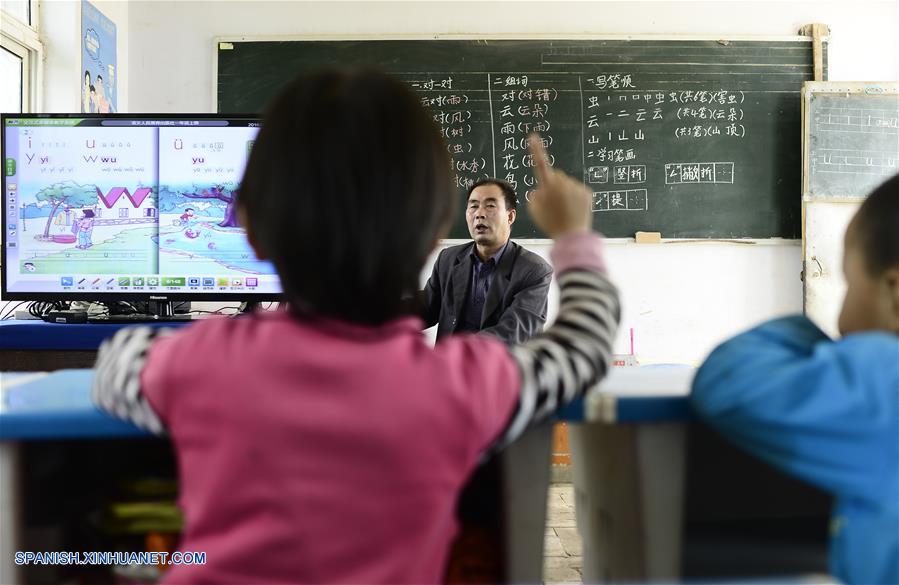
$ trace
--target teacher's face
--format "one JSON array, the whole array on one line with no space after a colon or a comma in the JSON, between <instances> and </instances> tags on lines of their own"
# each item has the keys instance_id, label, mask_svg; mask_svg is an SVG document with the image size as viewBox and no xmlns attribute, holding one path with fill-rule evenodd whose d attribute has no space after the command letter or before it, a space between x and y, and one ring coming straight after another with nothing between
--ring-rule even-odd
<instances>
[{"instance_id":1,"label":"teacher's face","mask_svg":"<svg viewBox=\"0 0 899 585\"><path fill-rule=\"evenodd\" d=\"M470 195L467 203L466 214L466 219L471 237L478 244L485 247L501 246L509 239L512 224L515 219L516 211L506 209L505 198L501 188L494 184L486 184L475 188Z\"/></svg>"}]
</instances>

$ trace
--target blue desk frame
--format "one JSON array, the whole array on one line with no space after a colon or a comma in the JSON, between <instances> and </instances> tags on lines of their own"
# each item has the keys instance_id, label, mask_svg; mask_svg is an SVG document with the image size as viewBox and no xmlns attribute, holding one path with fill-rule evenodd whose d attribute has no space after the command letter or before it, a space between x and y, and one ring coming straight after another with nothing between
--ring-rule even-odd
<instances>
[{"instance_id":1,"label":"blue desk frame","mask_svg":"<svg viewBox=\"0 0 899 585\"><path fill-rule=\"evenodd\" d=\"M90 399L90 390L93 377L93 370L62 370L52 373L27 374L23 373L10 374L0 373L0 440L32 440L70 438L96 438L145 436L149 434L130 423L115 418L95 408Z\"/></svg>"},{"instance_id":2,"label":"blue desk frame","mask_svg":"<svg viewBox=\"0 0 899 585\"><path fill-rule=\"evenodd\" d=\"M15 321L17 320L0 321L0 350L64 350L96 351L102 342L113 335L122 328L132 326L132 324L58 324L35 320ZM172 321L156 323L152 322L138 324L156 327L178 327L189 325L189 322Z\"/></svg>"},{"instance_id":3,"label":"blue desk frame","mask_svg":"<svg viewBox=\"0 0 899 585\"><path fill-rule=\"evenodd\" d=\"M46 373L0 373L0 440L31 440L69 438L91 438L147 436L147 432L98 410L91 404L90 393L93 371L86 369L72 369ZM616 370L595 392L566 406L559 414L558 420L573 423L598 422L626 424L631 423L647 423L691 420L693 416L685 392L681 396L666 394L636 396L610 393L606 388L610 385L614 386L619 377L628 377L624 372Z\"/></svg>"}]
</instances>

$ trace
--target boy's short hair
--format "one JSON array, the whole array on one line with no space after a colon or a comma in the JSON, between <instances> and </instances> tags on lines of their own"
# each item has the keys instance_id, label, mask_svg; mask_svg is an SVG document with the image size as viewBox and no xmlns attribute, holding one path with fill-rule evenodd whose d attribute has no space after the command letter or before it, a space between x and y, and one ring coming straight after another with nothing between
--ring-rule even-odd
<instances>
[{"instance_id":1,"label":"boy's short hair","mask_svg":"<svg viewBox=\"0 0 899 585\"><path fill-rule=\"evenodd\" d=\"M851 224L852 236L861 247L868 272L875 276L882 274L886 269L899 267L899 173L876 188L862 204Z\"/></svg>"},{"instance_id":2,"label":"boy's short hair","mask_svg":"<svg viewBox=\"0 0 899 585\"><path fill-rule=\"evenodd\" d=\"M506 210L513 210L517 209L518 199L514 188L508 182L494 178L486 178L473 183L469 188L466 194L466 202L474 190L478 187L485 185L496 185L502 190L506 205Z\"/></svg>"},{"instance_id":3,"label":"boy's short hair","mask_svg":"<svg viewBox=\"0 0 899 585\"><path fill-rule=\"evenodd\" d=\"M245 214L248 233L257 251L276 266L287 302L301 315L322 315L365 324L378 324L414 311L410 299L417 295L421 270L441 231L450 224L454 203L447 147L431 115L421 106L419 97L402 82L374 70L327 70L303 75L288 84L268 107L250 155L236 203Z\"/></svg>"}]
</instances>

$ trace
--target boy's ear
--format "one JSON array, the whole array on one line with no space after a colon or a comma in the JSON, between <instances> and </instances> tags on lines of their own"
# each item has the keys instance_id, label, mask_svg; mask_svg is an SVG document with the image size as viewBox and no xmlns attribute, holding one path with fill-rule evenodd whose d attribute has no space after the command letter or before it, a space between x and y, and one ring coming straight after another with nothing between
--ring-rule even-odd
<instances>
[{"instance_id":1,"label":"boy's ear","mask_svg":"<svg viewBox=\"0 0 899 585\"><path fill-rule=\"evenodd\" d=\"M886 270L883 275L884 281L888 289L890 297L891 305L896 322L899 323L899 267L894 267Z\"/></svg>"},{"instance_id":2,"label":"boy's ear","mask_svg":"<svg viewBox=\"0 0 899 585\"><path fill-rule=\"evenodd\" d=\"M267 258L261 253L261 249L258 247L254 238L254 234L250 228L246 213L243 207L238 205L236 213L239 225L246 231L247 239L256 256L260 260L266 260Z\"/></svg>"}]
</instances>

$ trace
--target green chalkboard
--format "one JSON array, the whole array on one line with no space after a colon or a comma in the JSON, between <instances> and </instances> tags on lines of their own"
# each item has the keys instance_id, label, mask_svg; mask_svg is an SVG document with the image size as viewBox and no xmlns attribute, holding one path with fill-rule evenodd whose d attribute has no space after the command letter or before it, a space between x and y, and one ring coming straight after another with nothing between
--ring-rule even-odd
<instances>
[{"instance_id":1,"label":"green chalkboard","mask_svg":"<svg viewBox=\"0 0 899 585\"><path fill-rule=\"evenodd\" d=\"M461 192L479 177L496 176L514 183L522 200L534 185L524 141L528 131L538 130L545 138L555 166L583 180L594 192L594 226L610 237L632 237L636 231L660 231L665 238L796 238L800 237L801 151L801 85L812 78L812 40L798 37L781 40L459 40L219 41L217 56L218 112L259 112L286 82L301 71L327 66L375 65L397 76L418 92L443 130L455 165L455 181ZM513 230L514 237L542 237L522 208ZM468 238L461 211L450 237Z\"/></svg>"}]
</instances>

